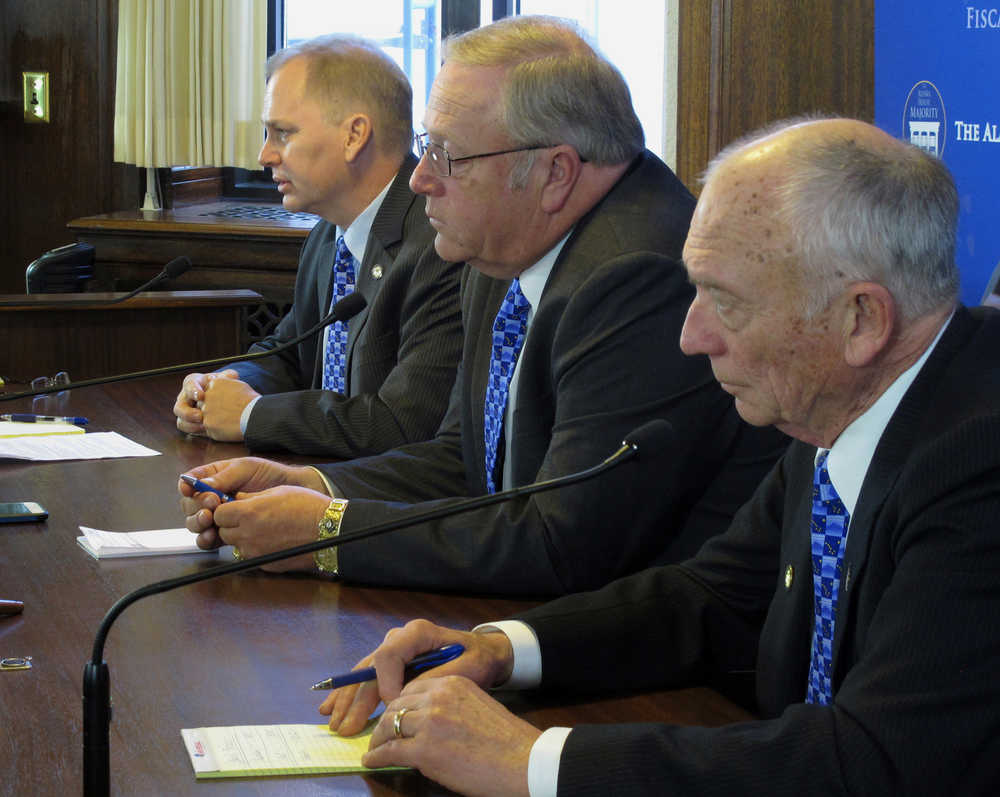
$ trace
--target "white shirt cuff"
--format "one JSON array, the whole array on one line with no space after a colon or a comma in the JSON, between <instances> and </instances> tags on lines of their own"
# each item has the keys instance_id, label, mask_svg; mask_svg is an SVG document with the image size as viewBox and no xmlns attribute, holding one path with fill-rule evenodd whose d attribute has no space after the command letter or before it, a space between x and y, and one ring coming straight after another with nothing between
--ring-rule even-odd
<instances>
[{"instance_id":1,"label":"white shirt cuff","mask_svg":"<svg viewBox=\"0 0 1000 797\"><path fill-rule=\"evenodd\" d=\"M537 687L541 682L542 669L540 649L535 633L529 625L520 621L507 620L477 625L472 631L499 631L505 634L510 641L513 649L513 666L511 675L507 682L499 686L505 689L528 689Z\"/></svg>"},{"instance_id":2,"label":"white shirt cuff","mask_svg":"<svg viewBox=\"0 0 1000 797\"><path fill-rule=\"evenodd\" d=\"M528 771L528 784L530 797L557 797L559 767L562 749L572 728L554 727L546 730L537 738L530 751Z\"/></svg>"},{"instance_id":3,"label":"white shirt cuff","mask_svg":"<svg viewBox=\"0 0 1000 797\"><path fill-rule=\"evenodd\" d=\"M240 422L240 428L242 437L245 439L246 431L251 413L255 405L262 396L257 396L249 402L241 413Z\"/></svg>"},{"instance_id":4,"label":"white shirt cuff","mask_svg":"<svg viewBox=\"0 0 1000 797\"><path fill-rule=\"evenodd\" d=\"M540 649L534 630L528 624L515 620L507 620L478 625L472 631L477 632L499 631L507 636L513 648L513 666L510 679L499 687L507 689L525 689L537 687L541 683L542 667ZM543 732L533 745L529 755L528 782L530 797L556 797L557 792L559 763L564 743L570 732L571 728L553 727Z\"/></svg>"}]
</instances>

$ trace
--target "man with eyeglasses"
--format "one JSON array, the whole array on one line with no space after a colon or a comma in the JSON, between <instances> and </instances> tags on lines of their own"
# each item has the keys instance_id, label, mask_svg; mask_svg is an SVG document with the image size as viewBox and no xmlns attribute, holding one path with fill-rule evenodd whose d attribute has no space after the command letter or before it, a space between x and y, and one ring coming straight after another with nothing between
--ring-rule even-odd
<instances>
[{"instance_id":1,"label":"man with eyeglasses","mask_svg":"<svg viewBox=\"0 0 1000 797\"><path fill-rule=\"evenodd\" d=\"M314 568L366 583L511 594L555 594L594 587L654 562L674 561L693 553L705 538L721 531L786 445L782 435L745 426L713 378L706 358L684 358L676 342L693 291L678 260L695 201L670 170L643 146L642 131L620 73L584 41L574 26L552 18L518 17L464 34L448 43L447 58L432 87L411 188L424 196L437 251L444 259L469 262L461 291L465 346L446 418L434 439L372 458L311 468L291 468L259 460L222 461L191 471L225 492L240 492L238 500L219 506L215 496L180 487L188 525L205 548L226 541L249 556L399 517L438 504L579 471L603 460L635 428L657 417L671 421L675 435L669 446L578 486L521 498L295 561L274 566Z\"/></svg>"},{"instance_id":2,"label":"man with eyeglasses","mask_svg":"<svg viewBox=\"0 0 1000 797\"><path fill-rule=\"evenodd\" d=\"M462 344L458 294L461 261L445 262L434 252L433 232L423 211L424 201L406 185L417 161L412 154L412 92L407 78L395 62L372 43L356 37L335 35L309 40L278 52L269 60L264 122L267 136L259 157L262 165L270 167L286 210L312 212L322 217L302 247L293 305L272 334L254 345L250 351L273 349L315 325L339 299L356 290L367 299L367 307L347 323L337 322L280 355L238 363L219 373L186 375L174 409L180 431L228 441L244 440L252 450L282 450L350 459L433 437L446 407Z\"/></svg>"}]
</instances>

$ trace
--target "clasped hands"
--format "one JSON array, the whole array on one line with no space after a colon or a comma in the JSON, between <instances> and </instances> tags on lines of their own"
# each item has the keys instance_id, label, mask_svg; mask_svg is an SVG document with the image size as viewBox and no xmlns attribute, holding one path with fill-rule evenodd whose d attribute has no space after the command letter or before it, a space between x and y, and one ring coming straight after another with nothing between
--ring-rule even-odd
<instances>
[{"instance_id":1,"label":"clasped hands","mask_svg":"<svg viewBox=\"0 0 1000 797\"><path fill-rule=\"evenodd\" d=\"M381 700L385 705L362 763L368 767L411 766L442 785L463 794L528 795L527 770L531 748L541 731L513 714L483 690L508 680L514 657L508 637L498 632L462 632L414 619L403 628L390 630L380 646L358 663L357 667L375 666L378 680L344 687L330 693L318 710L329 717L330 728L345 736L360 732ZM423 673L404 686L403 666L418 655L455 642L463 645L466 651L456 659Z\"/></svg>"},{"instance_id":2,"label":"clasped hands","mask_svg":"<svg viewBox=\"0 0 1000 797\"><path fill-rule=\"evenodd\" d=\"M238 442L244 440L240 422L244 408L260 394L240 379L237 371L228 369L223 371L208 374L198 373L188 374L184 379L174 407L177 429L187 434L206 436L221 442Z\"/></svg>"},{"instance_id":3,"label":"clasped hands","mask_svg":"<svg viewBox=\"0 0 1000 797\"><path fill-rule=\"evenodd\" d=\"M321 477L311 468L288 466L260 458L246 457L219 461L192 469L189 473L224 493L235 496L237 500L225 502L211 492L196 493L193 488L179 479L178 486L187 529L196 534L198 547L210 549L226 544L234 545L247 558L311 542L317 538L317 528L330 501ZM273 563L261 569L274 571L314 569L312 557L307 555Z\"/></svg>"}]
</instances>

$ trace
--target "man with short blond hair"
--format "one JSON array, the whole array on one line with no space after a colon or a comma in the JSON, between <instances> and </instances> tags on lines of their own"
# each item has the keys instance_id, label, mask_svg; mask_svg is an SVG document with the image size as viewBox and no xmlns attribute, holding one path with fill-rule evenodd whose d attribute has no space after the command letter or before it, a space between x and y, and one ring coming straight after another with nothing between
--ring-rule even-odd
<instances>
[{"instance_id":1,"label":"man with short blond hair","mask_svg":"<svg viewBox=\"0 0 1000 797\"><path fill-rule=\"evenodd\" d=\"M447 405L461 347L458 292L461 262L444 262L433 250L433 232L423 211L424 202L406 185L416 163L412 153L412 97L409 83L397 64L370 41L351 36L331 35L302 42L275 53L268 63L264 109L266 138L260 154L261 165L270 168L286 209L321 216L302 248L293 305L271 334L251 347L251 351L271 350L314 326L338 299L356 290L365 297L368 306L348 322L338 322L281 354L236 364L217 374L189 374L173 408L181 431L227 441L243 441L253 450L282 450L347 459L376 453L433 436Z\"/></svg>"}]
</instances>

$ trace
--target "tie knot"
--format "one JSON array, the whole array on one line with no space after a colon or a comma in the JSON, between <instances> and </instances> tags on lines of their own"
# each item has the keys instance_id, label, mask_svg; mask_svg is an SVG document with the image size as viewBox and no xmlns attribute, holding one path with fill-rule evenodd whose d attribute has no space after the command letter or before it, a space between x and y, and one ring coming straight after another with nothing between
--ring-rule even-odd
<instances>
[{"instance_id":1,"label":"tie knot","mask_svg":"<svg viewBox=\"0 0 1000 797\"><path fill-rule=\"evenodd\" d=\"M343 270L353 265L353 256L346 244L344 236L338 236L336 243L335 267Z\"/></svg>"},{"instance_id":2,"label":"tie knot","mask_svg":"<svg viewBox=\"0 0 1000 797\"><path fill-rule=\"evenodd\" d=\"M519 279L515 278L512 282L505 299L505 304L509 304L513 314L520 316L526 315L527 311L531 307L530 303L523 293L520 286Z\"/></svg>"},{"instance_id":3,"label":"tie knot","mask_svg":"<svg viewBox=\"0 0 1000 797\"><path fill-rule=\"evenodd\" d=\"M829 449L820 453L816 461L814 473L814 488L822 488L824 494L829 494L836 497L837 493L831 479L828 468Z\"/></svg>"}]
</instances>

